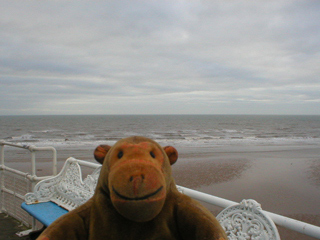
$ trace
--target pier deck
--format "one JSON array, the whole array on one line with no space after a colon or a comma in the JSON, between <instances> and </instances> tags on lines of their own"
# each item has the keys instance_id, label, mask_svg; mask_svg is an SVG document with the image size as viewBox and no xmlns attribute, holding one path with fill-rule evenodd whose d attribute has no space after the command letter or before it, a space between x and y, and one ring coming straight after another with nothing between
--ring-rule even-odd
<instances>
[{"instance_id":1,"label":"pier deck","mask_svg":"<svg viewBox=\"0 0 320 240\"><path fill-rule=\"evenodd\" d=\"M20 222L9 216L3 213L0 213L0 239L3 240L27 240L30 238L27 236L23 237L19 237L15 234L18 232L23 231L27 229L26 227L20 224Z\"/></svg>"}]
</instances>

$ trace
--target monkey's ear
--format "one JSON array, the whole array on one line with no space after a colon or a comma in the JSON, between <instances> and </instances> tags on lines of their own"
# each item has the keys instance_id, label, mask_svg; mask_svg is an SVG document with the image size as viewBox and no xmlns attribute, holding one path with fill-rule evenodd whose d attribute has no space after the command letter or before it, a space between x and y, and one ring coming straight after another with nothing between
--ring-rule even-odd
<instances>
[{"instance_id":1,"label":"monkey's ear","mask_svg":"<svg viewBox=\"0 0 320 240\"><path fill-rule=\"evenodd\" d=\"M166 146L165 148L164 146L164 151L165 151L169 159L171 165L172 165L177 161L178 157L178 152L174 147L170 146Z\"/></svg>"},{"instance_id":2,"label":"monkey's ear","mask_svg":"<svg viewBox=\"0 0 320 240\"><path fill-rule=\"evenodd\" d=\"M99 145L94 151L94 157L99 163L103 164L105 157L110 149L112 147L108 145Z\"/></svg>"}]
</instances>

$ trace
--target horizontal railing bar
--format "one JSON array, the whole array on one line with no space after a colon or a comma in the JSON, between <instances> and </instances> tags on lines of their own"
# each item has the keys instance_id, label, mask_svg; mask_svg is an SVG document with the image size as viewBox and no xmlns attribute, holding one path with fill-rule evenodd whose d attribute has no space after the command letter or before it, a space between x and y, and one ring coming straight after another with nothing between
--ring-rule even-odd
<instances>
[{"instance_id":1,"label":"horizontal railing bar","mask_svg":"<svg viewBox=\"0 0 320 240\"><path fill-rule=\"evenodd\" d=\"M29 147L29 145L25 145L10 143L11 142L0 141L0 145L3 145L1 146L5 145L14 147L28 149Z\"/></svg>"},{"instance_id":2,"label":"horizontal railing bar","mask_svg":"<svg viewBox=\"0 0 320 240\"><path fill-rule=\"evenodd\" d=\"M320 227L310 224L286 217L263 210L263 212L267 215L278 225L297 232L316 238L320 238ZM180 191L185 194L197 200L201 201L217 206L224 208L234 205L239 203L225 199L221 198L208 194L191 189L179 186L177 186Z\"/></svg>"},{"instance_id":3,"label":"horizontal railing bar","mask_svg":"<svg viewBox=\"0 0 320 240\"><path fill-rule=\"evenodd\" d=\"M100 166L101 166L101 164L89 162L87 161L76 159L72 157L69 157L67 160L74 162L78 162L80 165L85 166L92 168L96 168Z\"/></svg>"},{"instance_id":4,"label":"horizontal railing bar","mask_svg":"<svg viewBox=\"0 0 320 240\"><path fill-rule=\"evenodd\" d=\"M2 169L9 172L14 173L21 176L26 177L31 174L20 171L16 169L11 168L3 165L0 165L0 169Z\"/></svg>"},{"instance_id":5,"label":"horizontal railing bar","mask_svg":"<svg viewBox=\"0 0 320 240\"><path fill-rule=\"evenodd\" d=\"M56 151L56 149L55 148L50 146L48 147L39 147L32 145L24 145L18 144L2 141L0 141L0 145L4 145L20 148L27 149L31 151Z\"/></svg>"},{"instance_id":6,"label":"horizontal railing bar","mask_svg":"<svg viewBox=\"0 0 320 240\"><path fill-rule=\"evenodd\" d=\"M237 204L239 203L221 198L208 194L191 189L185 187L179 186L176 187L185 194L193 198L207 203L212 204L219 207L224 208Z\"/></svg>"},{"instance_id":7,"label":"horizontal railing bar","mask_svg":"<svg viewBox=\"0 0 320 240\"><path fill-rule=\"evenodd\" d=\"M44 180L55 176L52 175L39 177L37 176L33 176L29 175L26 177L32 181L38 182L39 181Z\"/></svg>"},{"instance_id":8,"label":"horizontal railing bar","mask_svg":"<svg viewBox=\"0 0 320 240\"><path fill-rule=\"evenodd\" d=\"M31 174L24 172L20 171L16 169L11 168L6 166L0 165L0 169L13 173L26 178L32 181L38 181L46 179L52 177L54 177L54 175L44 176L39 177L37 176L32 176Z\"/></svg>"},{"instance_id":9,"label":"horizontal railing bar","mask_svg":"<svg viewBox=\"0 0 320 240\"><path fill-rule=\"evenodd\" d=\"M7 187L3 187L2 190L2 191L17 197L21 199L22 200L24 200L24 195L22 195L11 190L6 188Z\"/></svg>"},{"instance_id":10,"label":"horizontal railing bar","mask_svg":"<svg viewBox=\"0 0 320 240\"><path fill-rule=\"evenodd\" d=\"M262 211L266 214L278 225L286 228L315 238L320 239L320 227L310 224L297 220L280 215L266 211Z\"/></svg>"}]
</instances>

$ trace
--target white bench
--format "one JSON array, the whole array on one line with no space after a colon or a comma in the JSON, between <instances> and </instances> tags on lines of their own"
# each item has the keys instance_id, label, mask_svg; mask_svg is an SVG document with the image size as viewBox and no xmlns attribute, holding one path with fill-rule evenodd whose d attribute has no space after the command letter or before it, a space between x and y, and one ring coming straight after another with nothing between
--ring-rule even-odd
<instances>
[{"instance_id":1,"label":"white bench","mask_svg":"<svg viewBox=\"0 0 320 240\"><path fill-rule=\"evenodd\" d=\"M54 177L49 178L41 181L36 185L33 192L25 195L25 202L20 206L32 216L46 226L48 226L60 216L77 207L84 203L93 196L101 168L101 165L90 163L72 158L66 159L66 161L60 173ZM241 239L274 240L280 239L276 226L270 218L262 212L260 204L253 200L244 200L240 203L226 208L219 213L217 218L228 235L229 240ZM94 168L92 173L82 180L81 165L86 165ZM177 186L179 191L184 192L185 188Z\"/></svg>"},{"instance_id":2,"label":"white bench","mask_svg":"<svg viewBox=\"0 0 320 240\"><path fill-rule=\"evenodd\" d=\"M25 196L25 202L20 206L32 216L46 226L48 226L59 217L67 212L76 208L84 203L93 196L97 182L100 173L101 165L95 164L72 158L68 158L65 163L60 173L53 177L41 181L37 183L32 193L27 193ZM82 178L81 165L86 165L94 168L93 172L83 180Z\"/></svg>"}]
</instances>

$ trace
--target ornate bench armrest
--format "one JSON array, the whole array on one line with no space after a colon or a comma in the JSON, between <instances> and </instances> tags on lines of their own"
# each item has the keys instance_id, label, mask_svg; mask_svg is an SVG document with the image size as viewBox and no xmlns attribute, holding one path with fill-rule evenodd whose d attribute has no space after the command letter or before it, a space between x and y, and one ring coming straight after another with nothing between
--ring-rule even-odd
<instances>
[{"instance_id":1,"label":"ornate bench armrest","mask_svg":"<svg viewBox=\"0 0 320 240\"><path fill-rule=\"evenodd\" d=\"M33 192L25 194L25 201L27 204L31 204L51 201L63 207L68 210L71 210L84 203L93 196L101 168L102 167L97 167L92 174L87 176L87 177L83 182L82 178L81 167L77 161L73 158L66 159L66 161L62 169L59 174L53 177L43 180L36 184Z\"/></svg>"},{"instance_id":2,"label":"ornate bench armrest","mask_svg":"<svg viewBox=\"0 0 320 240\"><path fill-rule=\"evenodd\" d=\"M259 203L254 200L248 199L250 200L243 200L240 204L228 207L220 212L217 217L218 220L226 232L229 240L244 239L259 239L280 240L280 237L277 228L271 218L264 214Z\"/></svg>"}]
</instances>

